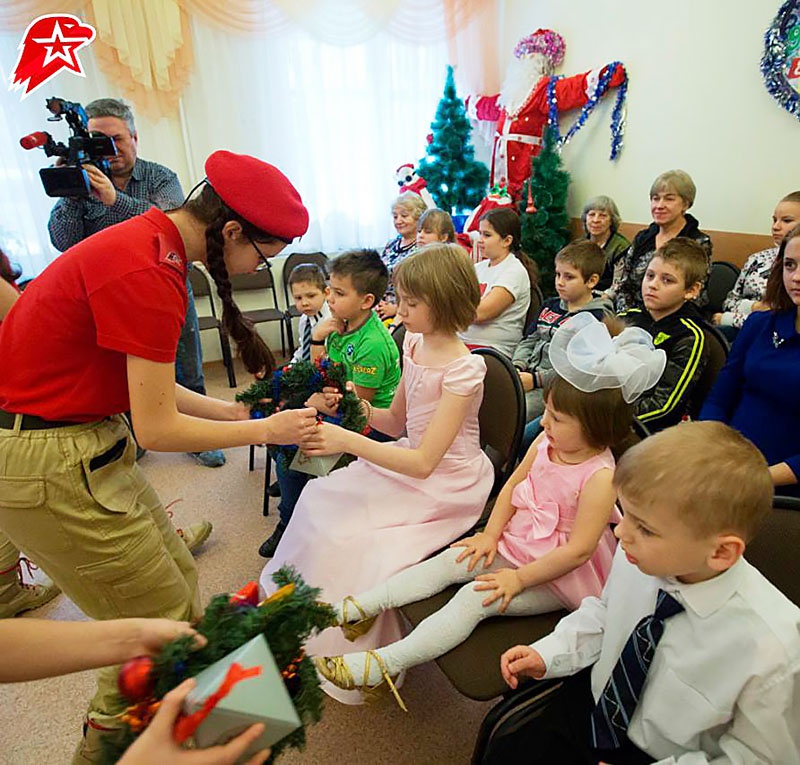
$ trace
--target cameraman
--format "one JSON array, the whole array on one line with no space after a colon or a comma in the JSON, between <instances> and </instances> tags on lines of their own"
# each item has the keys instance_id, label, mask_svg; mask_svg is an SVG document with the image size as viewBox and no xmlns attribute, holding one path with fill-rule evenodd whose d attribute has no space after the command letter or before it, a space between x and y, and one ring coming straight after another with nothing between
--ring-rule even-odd
<instances>
[{"instance_id":1,"label":"cameraman","mask_svg":"<svg viewBox=\"0 0 800 765\"><path fill-rule=\"evenodd\" d=\"M102 98L87 104L88 129L113 138L118 154L110 159L111 179L93 165L83 165L89 179L93 196L88 198L60 198L51 212L48 227L52 244L63 251L103 229L143 213L154 206L166 211L181 206L184 197L179 180L173 171L159 164L137 158L138 138L131 108L120 99ZM185 321L176 356L176 379L181 385L205 396L205 389L198 321L191 286L187 279L186 285L189 299ZM207 467L217 467L226 463L222 450L209 450L191 454L199 463ZM209 529L191 529L192 534L208 535ZM203 541L193 537L189 546L197 546Z\"/></svg>"}]
</instances>

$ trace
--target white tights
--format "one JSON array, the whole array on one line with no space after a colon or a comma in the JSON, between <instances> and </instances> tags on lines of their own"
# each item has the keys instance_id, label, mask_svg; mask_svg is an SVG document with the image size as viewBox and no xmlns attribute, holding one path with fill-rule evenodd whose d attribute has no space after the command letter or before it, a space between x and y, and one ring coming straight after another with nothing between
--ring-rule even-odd
<instances>
[{"instance_id":1,"label":"white tights","mask_svg":"<svg viewBox=\"0 0 800 765\"><path fill-rule=\"evenodd\" d=\"M456 559L465 548L449 548L440 554L396 574L380 585L359 595L355 599L368 616L426 598L440 592L451 584L466 583L445 606L425 619L405 638L377 651L386 664L391 675L438 657L465 641L482 619L497 615L503 599L498 599L488 606L483 606L483 601L492 594L491 590L475 591L472 581L479 575L515 566L498 555L488 569L483 567L483 558L471 572L467 570L469 558L457 564ZM532 615L562 609L563 605L546 586L527 588L511 600L504 614L509 616ZM360 662L359 655L355 654L348 657L354 659L354 670ZM348 609L348 617L352 620L358 617Z\"/></svg>"}]
</instances>

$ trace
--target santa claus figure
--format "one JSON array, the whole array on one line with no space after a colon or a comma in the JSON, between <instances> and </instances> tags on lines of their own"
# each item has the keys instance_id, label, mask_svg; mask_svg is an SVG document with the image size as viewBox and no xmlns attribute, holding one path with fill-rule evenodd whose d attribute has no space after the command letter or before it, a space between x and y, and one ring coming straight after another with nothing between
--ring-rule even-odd
<instances>
[{"instance_id":1,"label":"santa claus figure","mask_svg":"<svg viewBox=\"0 0 800 765\"><path fill-rule=\"evenodd\" d=\"M518 199L524 182L530 175L532 157L539 153L542 133L547 123L551 105L548 101L548 93L553 71L563 61L565 49L564 39L553 30L540 29L519 41L514 50L514 59L510 65L500 94L492 96L469 96L466 100L468 114L472 119L496 122L491 169L491 185L507 185L511 197ZM554 84L554 94L558 112L580 108L596 95L597 84L604 70L600 69L557 79ZM626 80L625 68L617 64L608 83L608 87L616 87Z\"/></svg>"}]
</instances>

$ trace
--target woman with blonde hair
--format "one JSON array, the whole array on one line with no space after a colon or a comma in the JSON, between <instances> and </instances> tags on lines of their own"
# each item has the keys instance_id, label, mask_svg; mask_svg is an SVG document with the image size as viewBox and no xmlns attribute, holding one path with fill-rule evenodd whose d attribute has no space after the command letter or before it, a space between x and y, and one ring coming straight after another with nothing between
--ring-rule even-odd
<instances>
[{"instance_id":1,"label":"woman with blonde hair","mask_svg":"<svg viewBox=\"0 0 800 765\"><path fill-rule=\"evenodd\" d=\"M607 294L614 299L617 312L642 306L641 285L646 268L656 250L675 237L687 237L696 241L704 248L710 269L712 246L709 236L700 230L698 220L687 212L695 201L696 187L690 175L682 170L669 170L659 175L652 184L650 191L650 205L653 221L648 228L638 232L624 257L620 268L615 270L613 283ZM708 303L705 285L696 303L700 308Z\"/></svg>"},{"instance_id":2,"label":"woman with blonde hair","mask_svg":"<svg viewBox=\"0 0 800 765\"><path fill-rule=\"evenodd\" d=\"M416 239L418 221L427 208L424 201L418 194L411 192L404 192L395 199L392 206L393 223L398 235L386 244L382 253L381 258L389 271L389 285L382 299L378 303L376 310L381 319L386 321L393 318L397 312L397 300L393 278L393 271L404 259L414 252L417 246Z\"/></svg>"}]
</instances>

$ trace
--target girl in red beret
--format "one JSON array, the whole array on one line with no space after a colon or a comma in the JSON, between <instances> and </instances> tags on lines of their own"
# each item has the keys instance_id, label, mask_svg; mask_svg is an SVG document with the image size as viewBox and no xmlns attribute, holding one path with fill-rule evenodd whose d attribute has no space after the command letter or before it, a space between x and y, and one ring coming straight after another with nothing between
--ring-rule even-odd
<instances>
[{"instance_id":1,"label":"girl in red beret","mask_svg":"<svg viewBox=\"0 0 800 765\"><path fill-rule=\"evenodd\" d=\"M187 262L201 260L213 277L224 305L224 322L250 373L270 374L275 363L267 346L243 318L232 299L229 275L248 273L306 231L309 217L296 190L278 169L252 157L217 151L206 162L207 178L200 192L177 209L165 213L157 208L93 235L65 252L28 286L0 328L0 358L6 359L0 379L0 529L39 564L85 614L93 618L162 617L188 621L201 614L196 568L189 550L173 528L158 497L135 464L136 447L122 413L129 411L140 445L151 450L185 452L263 443L308 443L315 430L315 409L286 411L261 420L250 420L246 407L196 394L174 383L175 353L187 302L185 285ZM116 669L102 669L75 764L101 761L101 737L114 734L122 709L116 697Z\"/></svg>"}]
</instances>

